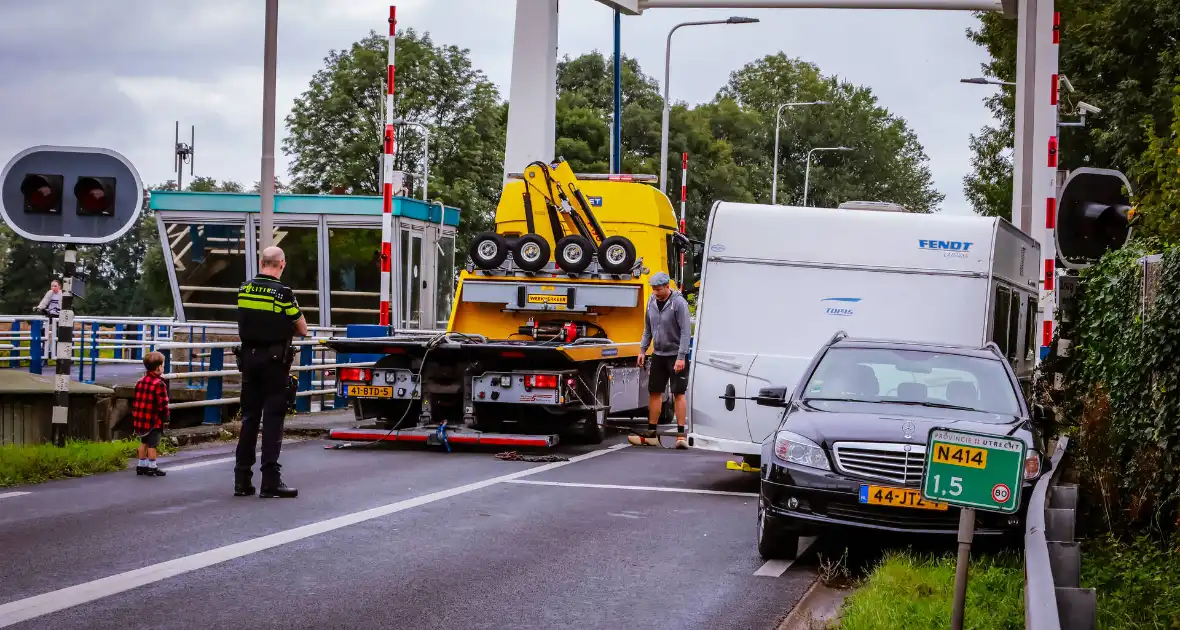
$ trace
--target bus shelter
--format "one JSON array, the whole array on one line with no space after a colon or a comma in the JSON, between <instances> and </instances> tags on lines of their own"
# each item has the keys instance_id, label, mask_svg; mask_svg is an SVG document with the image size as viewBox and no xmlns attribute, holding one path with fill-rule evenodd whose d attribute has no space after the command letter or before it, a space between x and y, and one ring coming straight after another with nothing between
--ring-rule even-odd
<instances>
[{"instance_id":1,"label":"bus shelter","mask_svg":"<svg viewBox=\"0 0 1180 630\"><path fill-rule=\"evenodd\" d=\"M327 326L378 323L379 310L382 198L377 196L275 194L274 243L283 248L288 262L282 281L292 287L310 325ZM151 191L150 208L154 211L178 321L234 321L238 285L257 274L261 200L259 194ZM393 198L392 276L394 325L403 329L445 329L455 287L455 242L459 217L459 209L404 197Z\"/></svg>"}]
</instances>

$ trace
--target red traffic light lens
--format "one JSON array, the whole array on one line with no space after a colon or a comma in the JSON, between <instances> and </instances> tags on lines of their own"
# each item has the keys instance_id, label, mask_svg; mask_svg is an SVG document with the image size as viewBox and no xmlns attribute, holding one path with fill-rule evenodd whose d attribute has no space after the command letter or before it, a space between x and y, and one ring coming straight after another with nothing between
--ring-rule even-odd
<instances>
[{"instance_id":1,"label":"red traffic light lens","mask_svg":"<svg viewBox=\"0 0 1180 630\"><path fill-rule=\"evenodd\" d=\"M29 174L23 179L20 189L25 202L25 211L33 213L55 213L60 212L62 181L62 175L51 175Z\"/></svg>"},{"instance_id":2,"label":"red traffic light lens","mask_svg":"<svg viewBox=\"0 0 1180 630\"><path fill-rule=\"evenodd\" d=\"M78 202L78 213L85 215L113 215L115 186L115 178L101 177L80 177L75 187L74 192Z\"/></svg>"}]
</instances>

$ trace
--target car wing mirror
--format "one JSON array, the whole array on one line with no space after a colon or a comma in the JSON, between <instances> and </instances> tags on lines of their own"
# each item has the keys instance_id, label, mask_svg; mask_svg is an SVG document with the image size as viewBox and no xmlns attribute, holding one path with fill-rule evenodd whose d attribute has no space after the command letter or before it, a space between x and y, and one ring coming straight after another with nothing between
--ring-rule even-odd
<instances>
[{"instance_id":1,"label":"car wing mirror","mask_svg":"<svg viewBox=\"0 0 1180 630\"><path fill-rule=\"evenodd\" d=\"M788 392L788 388L784 386L774 386L760 389L755 399L756 403L761 406L778 407L786 407L786 403Z\"/></svg>"},{"instance_id":2,"label":"car wing mirror","mask_svg":"<svg viewBox=\"0 0 1180 630\"><path fill-rule=\"evenodd\" d=\"M1044 406L1043 404L1037 403L1032 406L1032 424L1049 435L1052 435L1056 422L1056 414L1053 408Z\"/></svg>"}]
</instances>

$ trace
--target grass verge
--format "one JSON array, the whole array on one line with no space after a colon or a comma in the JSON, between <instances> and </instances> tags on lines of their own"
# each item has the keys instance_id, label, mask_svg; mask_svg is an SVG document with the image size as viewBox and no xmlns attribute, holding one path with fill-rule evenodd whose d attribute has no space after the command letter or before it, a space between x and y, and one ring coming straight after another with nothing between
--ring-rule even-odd
<instances>
[{"instance_id":1,"label":"grass verge","mask_svg":"<svg viewBox=\"0 0 1180 630\"><path fill-rule=\"evenodd\" d=\"M1096 587L1098 600L1098 628L1103 629L1135 630L1180 628L1180 554L1175 543L1163 544L1146 537L1123 541L1109 536L1085 542L1082 553L1082 587Z\"/></svg>"},{"instance_id":2,"label":"grass verge","mask_svg":"<svg viewBox=\"0 0 1180 630\"><path fill-rule=\"evenodd\" d=\"M889 552L855 592L846 599L837 628L844 630L910 630L941 629L950 627L956 559L952 556L917 555L907 552ZM1020 556L1012 551L995 556L973 556L970 564L964 628L976 630L1015 630L1024 627L1023 592L1023 564Z\"/></svg>"},{"instance_id":3,"label":"grass verge","mask_svg":"<svg viewBox=\"0 0 1180 630\"><path fill-rule=\"evenodd\" d=\"M42 482L53 479L86 476L98 473L126 469L128 459L135 456L139 443L138 438L108 442L97 442L69 440L64 447L57 447L51 444L23 445L0 445L0 488ZM165 454L174 450L165 438L160 445L160 453Z\"/></svg>"}]
</instances>

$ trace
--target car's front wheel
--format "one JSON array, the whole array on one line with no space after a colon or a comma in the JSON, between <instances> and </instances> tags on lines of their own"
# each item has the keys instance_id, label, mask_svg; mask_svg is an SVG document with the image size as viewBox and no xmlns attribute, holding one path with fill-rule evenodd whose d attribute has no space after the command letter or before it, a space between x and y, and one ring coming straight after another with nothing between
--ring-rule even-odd
<instances>
[{"instance_id":1,"label":"car's front wheel","mask_svg":"<svg viewBox=\"0 0 1180 630\"><path fill-rule=\"evenodd\" d=\"M798 550L799 536L785 529L776 517L770 514L759 500L757 546L759 554L764 560L778 559L791 560L795 559Z\"/></svg>"}]
</instances>

